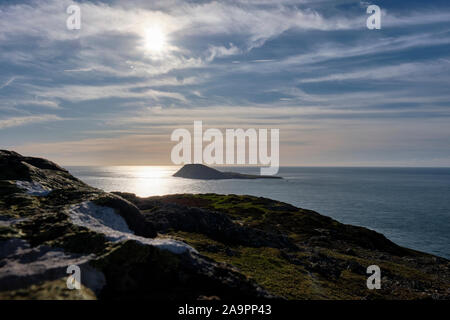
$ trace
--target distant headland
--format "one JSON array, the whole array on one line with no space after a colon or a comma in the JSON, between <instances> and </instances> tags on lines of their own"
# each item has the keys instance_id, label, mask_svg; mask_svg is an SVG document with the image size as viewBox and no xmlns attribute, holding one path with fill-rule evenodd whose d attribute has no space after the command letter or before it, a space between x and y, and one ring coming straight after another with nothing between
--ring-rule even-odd
<instances>
[{"instance_id":1,"label":"distant headland","mask_svg":"<svg viewBox=\"0 0 450 320\"><path fill-rule=\"evenodd\" d=\"M214 169L202 164L185 164L181 169L176 172L173 176L191 179L214 180L225 179L284 179L278 176L258 175L243 174L234 172L222 172L218 170Z\"/></svg>"}]
</instances>

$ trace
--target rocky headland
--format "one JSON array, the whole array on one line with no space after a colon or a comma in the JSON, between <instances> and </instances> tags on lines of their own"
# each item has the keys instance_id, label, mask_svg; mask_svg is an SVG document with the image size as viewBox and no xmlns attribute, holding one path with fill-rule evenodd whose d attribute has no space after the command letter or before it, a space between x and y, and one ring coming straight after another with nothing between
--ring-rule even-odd
<instances>
[{"instance_id":1,"label":"rocky headland","mask_svg":"<svg viewBox=\"0 0 450 320\"><path fill-rule=\"evenodd\" d=\"M398 246L380 234L365 228L342 224L318 213L273 200L249 196L206 194L183 194L143 198L127 193L108 193L89 186L74 177L66 170L48 160L23 156L11 151L0 151L0 299L150 299L154 300L249 299L450 299L450 262L446 259ZM379 265L382 273L381 290L369 290L366 285L368 265ZM70 264L81 267L81 290L67 290L67 268Z\"/></svg>"}]
</instances>

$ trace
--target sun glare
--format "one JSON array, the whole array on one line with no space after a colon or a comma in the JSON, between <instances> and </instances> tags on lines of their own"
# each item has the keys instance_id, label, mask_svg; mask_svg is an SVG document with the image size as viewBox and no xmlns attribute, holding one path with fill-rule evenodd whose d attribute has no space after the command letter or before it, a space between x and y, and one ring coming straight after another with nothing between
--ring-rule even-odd
<instances>
[{"instance_id":1,"label":"sun glare","mask_svg":"<svg viewBox=\"0 0 450 320\"><path fill-rule=\"evenodd\" d=\"M166 45L166 36L164 32L158 27L151 27L146 30L145 39L145 46L148 51L156 53L160 53L161 52L165 49Z\"/></svg>"}]
</instances>

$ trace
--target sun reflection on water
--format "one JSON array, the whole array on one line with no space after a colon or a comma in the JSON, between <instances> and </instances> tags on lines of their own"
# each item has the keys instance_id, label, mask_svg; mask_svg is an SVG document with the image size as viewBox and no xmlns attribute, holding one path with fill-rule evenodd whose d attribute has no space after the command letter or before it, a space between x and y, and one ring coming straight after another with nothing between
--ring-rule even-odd
<instances>
[{"instance_id":1,"label":"sun reflection on water","mask_svg":"<svg viewBox=\"0 0 450 320\"><path fill-rule=\"evenodd\" d=\"M239 191L236 187L240 187L244 189L246 194L254 190L256 185L260 184L257 180L241 181L237 184L231 180L206 180L186 179L172 176L176 171L180 169L180 166L104 166L102 167L73 167L77 176L90 185L104 190L108 192L116 191L133 193L140 197L144 197L171 194L180 193L204 193L213 192L238 193Z\"/></svg>"},{"instance_id":2,"label":"sun reflection on water","mask_svg":"<svg viewBox=\"0 0 450 320\"><path fill-rule=\"evenodd\" d=\"M127 185L122 187L124 187L139 196L146 196L169 193L170 186L173 184L173 179L172 175L176 172L177 168L176 167L158 166L131 166L129 167L125 167L115 168L122 173L127 175L126 181L122 181Z\"/></svg>"}]
</instances>

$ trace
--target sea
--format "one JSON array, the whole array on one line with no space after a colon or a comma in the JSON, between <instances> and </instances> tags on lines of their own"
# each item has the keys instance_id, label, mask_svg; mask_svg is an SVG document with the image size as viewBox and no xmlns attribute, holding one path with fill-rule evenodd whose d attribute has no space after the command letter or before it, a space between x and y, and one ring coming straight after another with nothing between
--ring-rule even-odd
<instances>
[{"instance_id":1,"label":"sea","mask_svg":"<svg viewBox=\"0 0 450 320\"><path fill-rule=\"evenodd\" d=\"M333 218L343 223L366 227L381 233L399 245L426 252L450 259L450 168L322 167L281 167L278 175L285 179L227 180L195 180L171 177L181 167L169 166L125 166L81 167L67 167L73 175L90 185L108 191L130 192L142 197L182 193L246 194L265 197L285 202L303 208L313 210ZM253 174L259 174L259 167L220 167L219 170Z\"/></svg>"}]
</instances>

